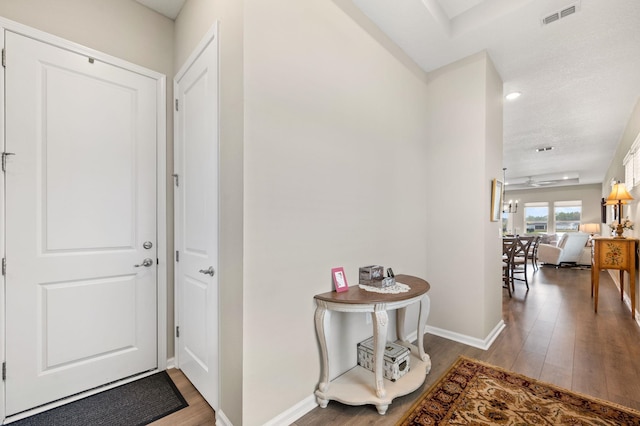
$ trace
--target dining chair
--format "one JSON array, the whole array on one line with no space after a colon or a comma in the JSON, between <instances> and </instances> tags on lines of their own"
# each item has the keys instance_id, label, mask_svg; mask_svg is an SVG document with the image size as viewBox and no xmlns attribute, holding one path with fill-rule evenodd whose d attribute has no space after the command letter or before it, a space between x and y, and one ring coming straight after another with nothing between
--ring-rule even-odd
<instances>
[{"instance_id":1,"label":"dining chair","mask_svg":"<svg viewBox=\"0 0 640 426\"><path fill-rule=\"evenodd\" d=\"M512 262L517 246L517 237L504 237L502 240L503 247L502 256L502 274L503 288L506 288L508 291L509 297L512 297L512 293L513 283L511 271Z\"/></svg>"},{"instance_id":2,"label":"dining chair","mask_svg":"<svg viewBox=\"0 0 640 426\"><path fill-rule=\"evenodd\" d=\"M527 265L530 248L535 237L531 236L521 236L516 238L516 246L511 263L511 278L512 282L516 280L523 281L525 284L528 291L529 289L527 270ZM517 275L522 274L524 278L518 278Z\"/></svg>"},{"instance_id":3,"label":"dining chair","mask_svg":"<svg viewBox=\"0 0 640 426\"><path fill-rule=\"evenodd\" d=\"M540 235L536 235L534 239L529 250L528 257L534 270L538 270L537 256L538 258L538 248L540 244L542 238Z\"/></svg>"}]
</instances>

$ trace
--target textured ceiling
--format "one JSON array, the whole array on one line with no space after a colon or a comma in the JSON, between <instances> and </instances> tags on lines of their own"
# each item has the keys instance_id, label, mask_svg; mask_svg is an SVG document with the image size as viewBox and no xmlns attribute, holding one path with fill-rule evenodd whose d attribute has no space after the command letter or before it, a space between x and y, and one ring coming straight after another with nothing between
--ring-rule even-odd
<instances>
[{"instance_id":1,"label":"textured ceiling","mask_svg":"<svg viewBox=\"0 0 640 426\"><path fill-rule=\"evenodd\" d=\"M581 184L602 182L634 105L640 95L640 0L586 0L580 1L538 0L353 0L357 6L427 72L483 50L487 50L504 82L504 94L519 90L523 96L513 101L504 101L504 165L507 169L507 182L548 181L570 176L565 185L577 182ZM577 12L547 25L542 25L542 18L571 5L577 6ZM536 149L548 146L555 149L537 153Z\"/></svg>"}]
</instances>

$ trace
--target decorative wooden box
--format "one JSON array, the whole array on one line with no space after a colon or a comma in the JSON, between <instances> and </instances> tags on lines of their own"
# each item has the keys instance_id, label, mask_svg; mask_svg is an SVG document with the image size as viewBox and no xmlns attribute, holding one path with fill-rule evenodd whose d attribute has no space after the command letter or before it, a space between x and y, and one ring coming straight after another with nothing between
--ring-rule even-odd
<instances>
[{"instance_id":1,"label":"decorative wooden box","mask_svg":"<svg viewBox=\"0 0 640 426\"><path fill-rule=\"evenodd\" d=\"M387 342L385 348L383 360L383 377L394 382L401 377L410 371L410 349L395 343ZM357 347L358 359L358 365L359 365L373 372L374 357L373 359L373 337L362 342L358 343Z\"/></svg>"},{"instance_id":2,"label":"decorative wooden box","mask_svg":"<svg viewBox=\"0 0 640 426\"><path fill-rule=\"evenodd\" d=\"M369 265L371 266L359 267L359 284L374 285L379 285L384 277L384 267L376 265Z\"/></svg>"}]
</instances>

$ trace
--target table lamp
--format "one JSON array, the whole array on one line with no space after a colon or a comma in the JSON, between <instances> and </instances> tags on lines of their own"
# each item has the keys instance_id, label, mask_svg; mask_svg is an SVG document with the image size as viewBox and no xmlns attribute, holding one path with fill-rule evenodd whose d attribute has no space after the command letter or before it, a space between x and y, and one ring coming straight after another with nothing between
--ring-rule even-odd
<instances>
[{"instance_id":1,"label":"table lamp","mask_svg":"<svg viewBox=\"0 0 640 426\"><path fill-rule=\"evenodd\" d=\"M624 230L622 223L623 213L622 206L629 200L633 200L633 198L628 192L624 184L619 181L613 185L612 190L606 201L607 201L607 204L613 204L617 205L618 214L618 218L616 230L616 236L613 238L624 238L622 235Z\"/></svg>"},{"instance_id":2,"label":"table lamp","mask_svg":"<svg viewBox=\"0 0 640 426\"><path fill-rule=\"evenodd\" d=\"M587 223L585 224L581 224L579 228L581 232L589 233L593 239L595 233L600 233L600 224L596 223Z\"/></svg>"}]
</instances>

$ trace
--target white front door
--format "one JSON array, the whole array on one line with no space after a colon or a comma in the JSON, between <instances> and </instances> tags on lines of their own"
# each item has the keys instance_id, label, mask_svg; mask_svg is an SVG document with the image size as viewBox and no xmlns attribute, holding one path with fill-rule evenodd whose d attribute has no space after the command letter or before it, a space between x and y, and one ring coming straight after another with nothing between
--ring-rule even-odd
<instances>
[{"instance_id":1,"label":"white front door","mask_svg":"<svg viewBox=\"0 0 640 426\"><path fill-rule=\"evenodd\" d=\"M6 32L6 108L5 151L15 154L6 158L6 414L11 415L33 407L157 367L156 161L156 82L152 79L97 60L10 32Z\"/></svg>"},{"instance_id":2,"label":"white front door","mask_svg":"<svg viewBox=\"0 0 640 426\"><path fill-rule=\"evenodd\" d=\"M175 190L175 241L178 258L176 263L177 313L176 325L180 328L177 340L177 363L180 368L214 409L218 409L218 276L216 272L218 265L218 83L217 34L214 27L206 44L194 60L189 62L177 76L174 91L179 106L174 119L176 128L174 161L177 178Z\"/></svg>"}]
</instances>

